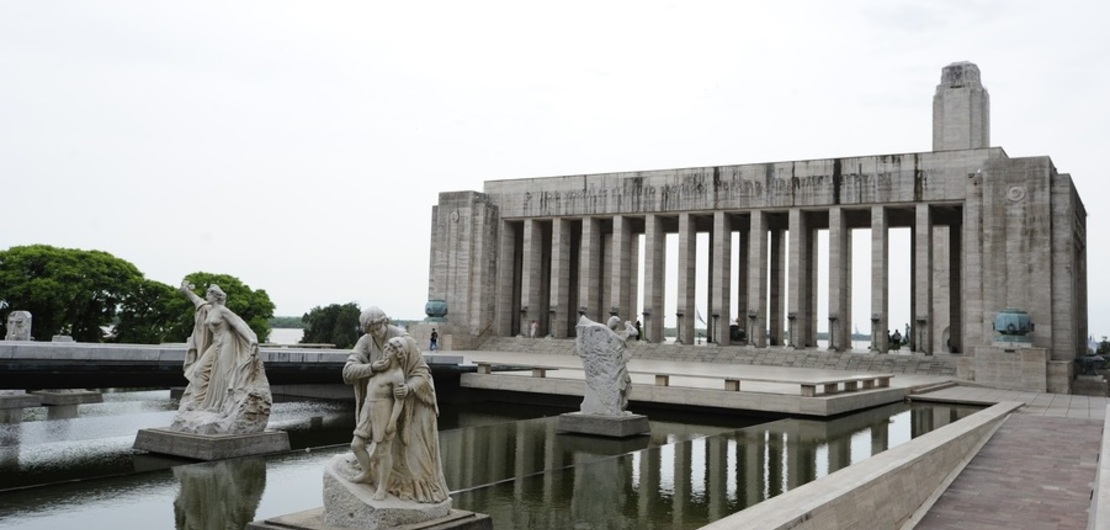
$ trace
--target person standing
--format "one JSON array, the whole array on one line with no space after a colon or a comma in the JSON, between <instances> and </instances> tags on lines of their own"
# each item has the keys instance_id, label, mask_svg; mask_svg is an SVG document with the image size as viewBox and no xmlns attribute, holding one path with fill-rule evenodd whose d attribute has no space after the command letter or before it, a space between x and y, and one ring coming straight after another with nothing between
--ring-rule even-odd
<instances>
[{"instance_id":1,"label":"person standing","mask_svg":"<svg viewBox=\"0 0 1110 530\"><path fill-rule=\"evenodd\" d=\"M538 328L538 321L532 319L530 326L530 338L534 339L537 338Z\"/></svg>"},{"instance_id":2,"label":"person standing","mask_svg":"<svg viewBox=\"0 0 1110 530\"><path fill-rule=\"evenodd\" d=\"M438 335L437 331L433 328L431 333L430 340L430 351L434 351L438 350Z\"/></svg>"}]
</instances>

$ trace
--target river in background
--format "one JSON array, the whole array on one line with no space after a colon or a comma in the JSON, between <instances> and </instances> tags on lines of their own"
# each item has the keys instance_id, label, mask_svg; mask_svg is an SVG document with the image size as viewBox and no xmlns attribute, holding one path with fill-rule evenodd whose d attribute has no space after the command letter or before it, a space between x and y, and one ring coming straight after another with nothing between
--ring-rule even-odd
<instances>
[{"instance_id":1,"label":"river in background","mask_svg":"<svg viewBox=\"0 0 1110 530\"><path fill-rule=\"evenodd\" d=\"M271 330L268 342L274 344L281 344L285 345L298 344L303 337L304 331L305 330L296 328L273 328Z\"/></svg>"}]
</instances>

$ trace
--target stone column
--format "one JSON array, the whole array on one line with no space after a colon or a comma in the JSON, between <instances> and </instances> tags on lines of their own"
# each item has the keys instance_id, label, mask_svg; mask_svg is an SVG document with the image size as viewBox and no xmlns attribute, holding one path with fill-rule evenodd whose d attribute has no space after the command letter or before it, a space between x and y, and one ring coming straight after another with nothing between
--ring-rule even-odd
<instances>
[{"instance_id":1,"label":"stone column","mask_svg":"<svg viewBox=\"0 0 1110 530\"><path fill-rule=\"evenodd\" d=\"M684 344L694 344L696 267L696 230L693 219L689 213L680 213L679 218L679 238L677 295L678 299L677 309L678 341Z\"/></svg>"},{"instance_id":2,"label":"stone column","mask_svg":"<svg viewBox=\"0 0 1110 530\"><path fill-rule=\"evenodd\" d=\"M731 324L739 325L746 333L747 325L749 269L751 265L749 254L750 227L741 226L740 239L738 244L737 255L738 260L736 282L737 311Z\"/></svg>"},{"instance_id":3,"label":"stone column","mask_svg":"<svg viewBox=\"0 0 1110 530\"><path fill-rule=\"evenodd\" d=\"M786 252L785 238L786 234L784 230L775 229L770 232L770 299L768 325L769 323L769 344L779 346L784 345L785 292Z\"/></svg>"},{"instance_id":4,"label":"stone column","mask_svg":"<svg viewBox=\"0 0 1110 530\"><path fill-rule=\"evenodd\" d=\"M657 215L650 215L646 217L645 227L644 300L644 339L648 341L658 343L663 341L663 333L666 302L665 297L665 282L666 242L662 224L662 218Z\"/></svg>"},{"instance_id":5,"label":"stone column","mask_svg":"<svg viewBox=\"0 0 1110 530\"><path fill-rule=\"evenodd\" d=\"M568 219L556 217L552 222L552 258L550 315L551 319L551 334L556 338L567 338L570 323L578 320L571 315L576 315L575 308L570 306L570 283L571 223Z\"/></svg>"},{"instance_id":6,"label":"stone column","mask_svg":"<svg viewBox=\"0 0 1110 530\"><path fill-rule=\"evenodd\" d=\"M524 240L522 274L522 325L521 330L526 337L529 332L529 325L532 320L543 323L548 308L542 302L541 290L542 286L542 231L539 220L524 220Z\"/></svg>"},{"instance_id":7,"label":"stone column","mask_svg":"<svg viewBox=\"0 0 1110 530\"><path fill-rule=\"evenodd\" d=\"M872 206L871 217L871 236L872 240L871 259L871 321L873 342L870 349L874 353L887 353L889 349L889 322L888 315L889 293L888 279L889 275L889 261L888 257L889 249L888 220L886 211L882 205Z\"/></svg>"},{"instance_id":8,"label":"stone column","mask_svg":"<svg viewBox=\"0 0 1110 530\"><path fill-rule=\"evenodd\" d=\"M627 306L631 282L631 228L628 217L622 215L618 215L613 218L613 251L611 260L612 270L608 271L610 286L609 292L610 296L608 310L610 314L615 313L619 315L622 321L634 320L634 308Z\"/></svg>"},{"instance_id":9,"label":"stone column","mask_svg":"<svg viewBox=\"0 0 1110 530\"><path fill-rule=\"evenodd\" d=\"M804 349L808 336L808 323L813 319L808 310L811 284L808 273L810 269L809 244L809 231L804 213L799 209L794 208L789 211L790 257L788 320L792 322L788 345L796 349Z\"/></svg>"},{"instance_id":10,"label":"stone column","mask_svg":"<svg viewBox=\"0 0 1110 530\"><path fill-rule=\"evenodd\" d=\"M914 310L912 328L914 340L915 351L929 355L933 354L932 341L932 318L930 311L932 300L932 233L930 205L920 202L916 207L914 233Z\"/></svg>"},{"instance_id":11,"label":"stone column","mask_svg":"<svg viewBox=\"0 0 1110 530\"><path fill-rule=\"evenodd\" d=\"M848 229L843 209L839 206L829 209L829 277L829 305L828 309L829 329L829 339L828 350L833 351L845 351L851 348L850 328L851 316L851 309L849 305L851 248L849 246Z\"/></svg>"},{"instance_id":12,"label":"stone column","mask_svg":"<svg viewBox=\"0 0 1110 530\"><path fill-rule=\"evenodd\" d=\"M765 348L767 344L767 217L763 211L755 210L751 214L748 254L749 263L748 272L748 310L747 317L749 344L759 348Z\"/></svg>"},{"instance_id":13,"label":"stone column","mask_svg":"<svg viewBox=\"0 0 1110 530\"><path fill-rule=\"evenodd\" d=\"M516 289L516 282L520 274L516 259L516 233L512 224L508 222L502 222L500 233L499 258L497 296L497 335L506 337L514 335L514 330L519 323L519 300L515 299Z\"/></svg>"},{"instance_id":14,"label":"stone column","mask_svg":"<svg viewBox=\"0 0 1110 530\"><path fill-rule=\"evenodd\" d=\"M963 235L962 222L957 221L949 227L949 292L948 297L949 305L949 344L944 353L959 352L964 352L962 327L963 311L962 311L964 296L962 286L962 241Z\"/></svg>"},{"instance_id":15,"label":"stone column","mask_svg":"<svg viewBox=\"0 0 1110 530\"><path fill-rule=\"evenodd\" d=\"M731 224L728 215L721 210L714 213L713 243L713 288L710 294L711 302L711 312L710 316L714 342L721 346L730 344L729 327L732 319L731 314L731 260L732 252L731 248L732 240Z\"/></svg>"},{"instance_id":16,"label":"stone column","mask_svg":"<svg viewBox=\"0 0 1110 530\"><path fill-rule=\"evenodd\" d=\"M602 307L600 282L601 274L601 251L602 235L599 219L592 217L583 218L582 227L582 238L580 250L579 299L580 311L585 308L585 316L595 321L604 322L602 315L607 315L607 307ZM577 321L577 316L573 319Z\"/></svg>"}]
</instances>

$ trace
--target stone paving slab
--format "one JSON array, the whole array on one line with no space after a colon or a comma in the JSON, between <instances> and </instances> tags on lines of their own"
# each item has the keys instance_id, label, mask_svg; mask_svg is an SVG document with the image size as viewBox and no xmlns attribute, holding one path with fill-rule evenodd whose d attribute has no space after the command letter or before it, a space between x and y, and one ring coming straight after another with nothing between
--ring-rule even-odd
<instances>
[{"instance_id":1,"label":"stone paving slab","mask_svg":"<svg viewBox=\"0 0 1110 530\"><path fill-rule=\"evenodd\" d=\"M1097 468L1103 421L1099 419L1074 419L1023 414L1018 413L1009 418L932 507L915 528L922 530L1003 529L1028 529L1079 530L1087 528L1088 510Z\"/></svg>"}]
</instances>

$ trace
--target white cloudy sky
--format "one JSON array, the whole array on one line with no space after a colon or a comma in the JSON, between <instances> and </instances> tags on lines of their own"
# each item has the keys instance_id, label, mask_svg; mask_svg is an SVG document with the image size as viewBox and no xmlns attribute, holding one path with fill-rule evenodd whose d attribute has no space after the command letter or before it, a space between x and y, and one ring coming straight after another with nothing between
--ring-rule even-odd
<instances>
[{"instance_id":1,"label":"white cloudy sky","mask_svg":"<svg viewBox=\"0 0 1110 530\"><path fill-rule=\"evenodd\" d=\"M944 64L968 59L979 65L992 102L992 142L1014 156L1050 155L1061 172L1071 173L1089 211L1091 333L1110 334L1110 282L1098 272L1110 259L1105 243L1110 221L1099 203L1109 185L1101 159L1110 133L1110 4L1093 0L735 1L350 1L171 2L143 0L0 1L0 175L5 223L0 248L33 243L107 251L136 265L149 277L170 284L197 270L232 274L270 293L279 314L298 315L317 305L348 301L380 305L397 318L421 318L427 293L429 217L439 191L481 190L483 180L922 151L931 149L931 97Z\"/></svg>"}]
</instances>

